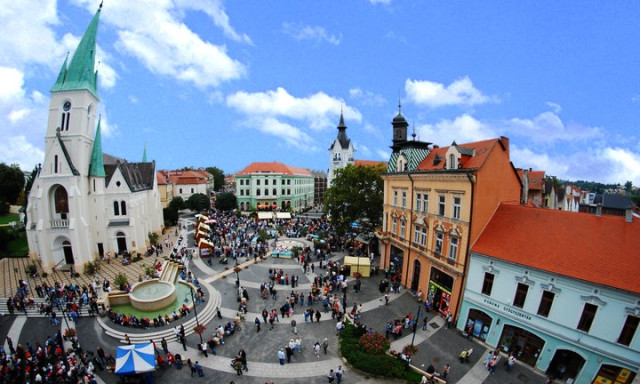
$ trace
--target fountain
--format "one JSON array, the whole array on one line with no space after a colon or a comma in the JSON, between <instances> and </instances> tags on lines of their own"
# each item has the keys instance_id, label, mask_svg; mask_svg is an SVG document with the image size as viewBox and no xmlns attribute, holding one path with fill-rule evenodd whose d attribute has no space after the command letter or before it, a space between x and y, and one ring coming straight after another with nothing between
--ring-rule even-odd
<instances>
[{"instance_id":1,"label":"fountain","mask_svg":"<svg viewBox=\"0 0 640 384\"><path fill-rule=\"evenodd\" d=\"M176 289L174 284L164 281L157 280L142 281L134 286L129 294L130 302L131 306L142 311L156 311L167 307L175 301L176 297Z\"/></svg>"}]
</instances>

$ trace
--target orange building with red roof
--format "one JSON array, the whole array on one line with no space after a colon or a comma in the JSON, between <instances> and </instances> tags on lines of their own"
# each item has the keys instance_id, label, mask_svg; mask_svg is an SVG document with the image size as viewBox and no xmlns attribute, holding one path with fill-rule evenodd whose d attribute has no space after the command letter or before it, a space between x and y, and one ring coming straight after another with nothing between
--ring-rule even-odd
<instances>
[{"instance_id":1,"label":"orange building with red roof","mask_svg":"<svg viewBox=\"0 0 640 384\"><path fill-rule=\"evenodd\" d=\"M493 139L444 147L435 146L428 148L416 141L395 142L387 173L383 175L384 183L384 207L383 226L377 234L381 244L381 267L389 270L392 276L414 292L422 291L435 310L443 314L449 312L455 317L462 297L469 247L479 235L501 201L519 201L521 184L509 157L509 140L505 137ZM416 154L426 153L419 162L416 158Z\"/></svg>"},{"instance_id":2,"label":"orange building with red roof","mask_svg":"<svg viewBox=\"0 0 640 384\"><path fill-rule=\"evenodd\" d=\"M640 368L640 338L638 331L640 320L640 222L633 217L603 216L501 203L471 249L467 281L457 324L458 328L463 329L506 353L515 352L518 360L553 375L560 375L577 383L632 383Z\"/></svg>"}]
</instances>

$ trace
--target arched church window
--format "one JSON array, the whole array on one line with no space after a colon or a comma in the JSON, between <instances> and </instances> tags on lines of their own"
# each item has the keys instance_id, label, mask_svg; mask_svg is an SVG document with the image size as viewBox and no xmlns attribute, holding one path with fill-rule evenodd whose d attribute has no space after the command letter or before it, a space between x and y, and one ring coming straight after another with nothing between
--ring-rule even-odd
<instances>
[{"instance_id":1,"label":"arched church window","mask_svg":"<svg viewBox=\"0 0 640 384\"><path fill-rule=\"evenodd\" d=\"M58 155L55 155L54 158L54 173L58 173Z\"/></svg>"},{"instance_id":2,"label":"arched church window","mask_svg":"<svg viewBox=\"0 0 640 384\"><path fill-rule=\"evenodd\" d=\"M114 207L114 214L115 216L119 216L120 212L119 209L119 205L118 201L114 201L113 205Z\"/></svg>"},{"instance_id":3,"label":"arched church window","mask_svg":"<svg viewBox=\"0 0 640 384\"><path fill-rule=\"evenodd\" d=\"M87 129L86 127L87 133L91 132L90 119L91 115L92 105L89 105L87 109Z\"/></svg>"},{"instance_id":4,"label":"arched church window","mask_svg":"<svg viewBox=\"0 0 640 384\"><path fill-rule=\"evenodd\" d=\"M121 208L120 210L122 215L127 215L127 210L126 203L127 202L123 201L121 203Z\"/></svg>"},{"instance_id":5,"label":"arched church window","mask_svg":"<svg viewBox=\"0 0 640 384\"><path fill-rule=\"evenodd\" d=\"M68 202L68 196L65 188L61 186L56 188L54 193L55 209L55 213L60 215L63 220L66 219L67 215L69 211Z\"/></svg>"},{"instance_id":6,"label":"arched church window","mask_svg":"<svg viewBox=\"0 0 640 384\"><path fill-rule=\"evenodd\" d=\"M61 125L60 127L61 131L68 131L69 129L70 112L71 108L71 102L69 101L65 101L63 105L63 110L61 120Z\"/></svg>"}]
</instances>

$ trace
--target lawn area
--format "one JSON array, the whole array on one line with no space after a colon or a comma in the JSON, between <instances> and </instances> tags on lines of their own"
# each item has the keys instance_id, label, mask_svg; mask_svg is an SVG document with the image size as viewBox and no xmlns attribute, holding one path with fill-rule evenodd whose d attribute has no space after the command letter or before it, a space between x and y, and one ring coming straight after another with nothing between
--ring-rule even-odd
<instances>
[{"instance_id":1,"label":"lawn area","mask_svg":"<svg viewBox=\"0 0 640 384\"><path fill-rule=\"evenodd\" d=\"M8 242L7 247L7 255L12 256L26 256L29 251L28 244L25 231L21 231L16 238Z\"/></svg>"},{"instance_id":2,"label":"lawn area","mask_svg":"<svg viewBox=\"0 0 640 384\"><path fill-rule=\"evenodd\" d=\"M9 213L10 214L2 215L0 217L0 225L5 224L7 224L14 221L18 221L19 219L19 214Z\"/></svg>"}]
</instances>

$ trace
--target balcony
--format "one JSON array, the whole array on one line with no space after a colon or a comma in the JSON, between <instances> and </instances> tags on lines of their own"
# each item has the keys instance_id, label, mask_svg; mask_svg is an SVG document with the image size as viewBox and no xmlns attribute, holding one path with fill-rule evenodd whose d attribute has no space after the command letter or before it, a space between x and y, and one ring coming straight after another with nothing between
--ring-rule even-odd
<instances>
[{"instance_id":1,"label":"balcony","mask_svg":"<svg viewBox=\"0 0 640 384\"><path fill-rule=\"evenodd\" d=\"M50 227L53 228L68 228L69 226L69 220L67 219L59 219L57 220L51 220L50 223Z\"/></svg>"}]
</instances>

